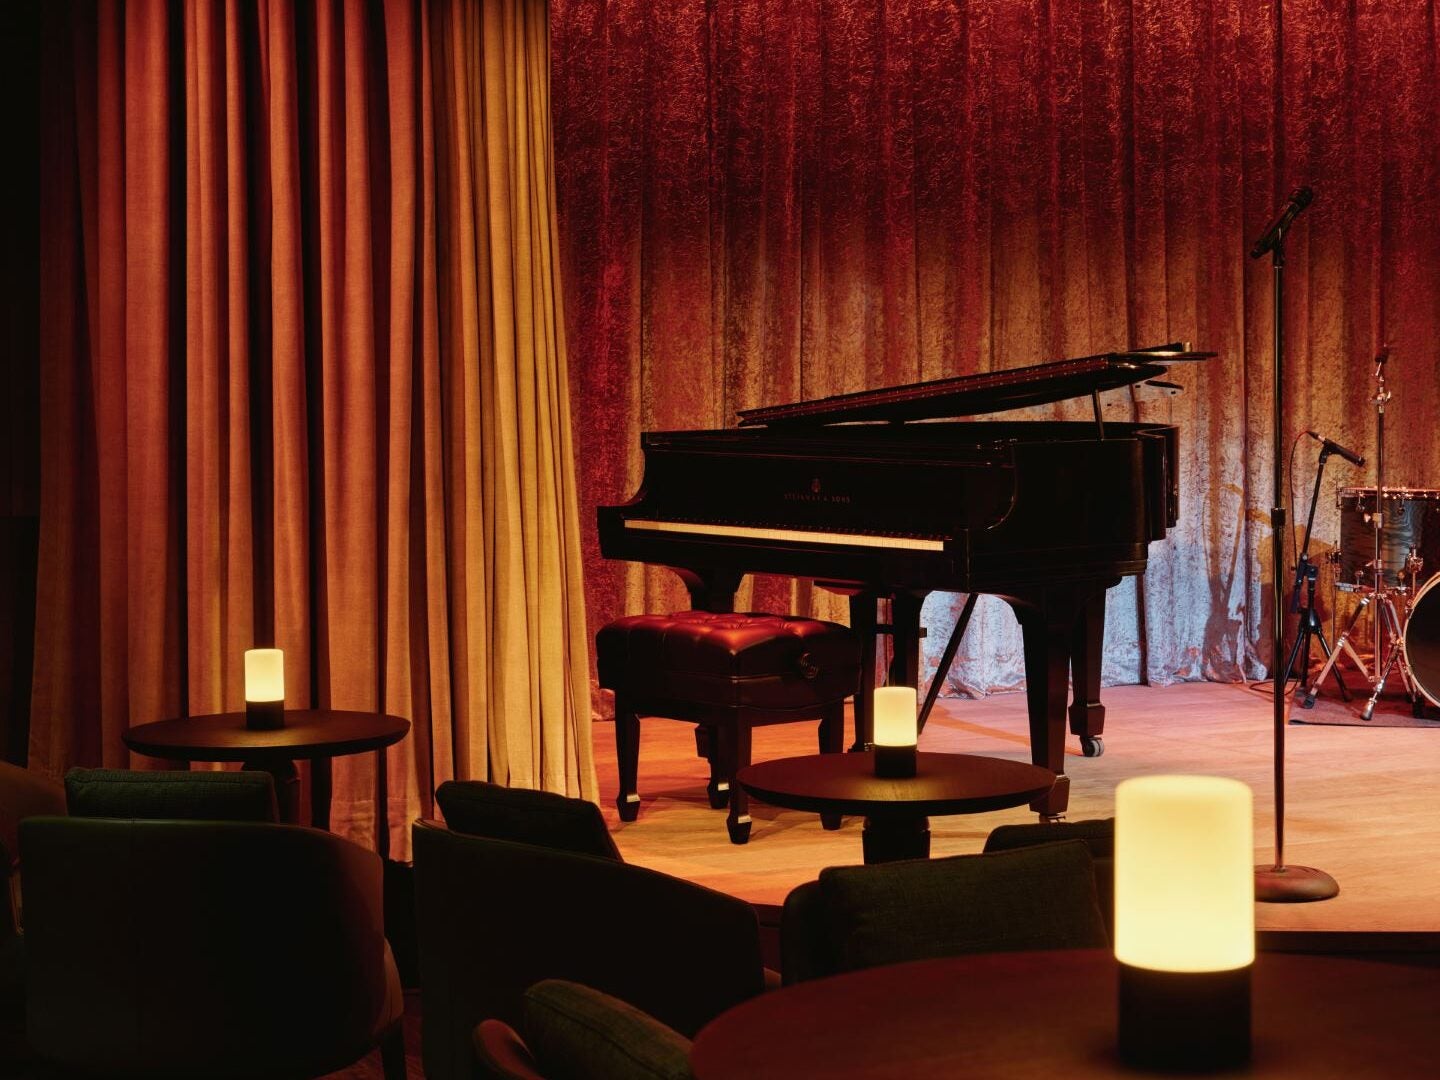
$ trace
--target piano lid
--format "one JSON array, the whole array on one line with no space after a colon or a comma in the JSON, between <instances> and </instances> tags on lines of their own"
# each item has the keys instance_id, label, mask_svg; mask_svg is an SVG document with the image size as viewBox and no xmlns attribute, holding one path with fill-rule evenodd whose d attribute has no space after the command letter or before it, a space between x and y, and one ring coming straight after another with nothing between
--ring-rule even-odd
<instances>
[{"instance_id":1,"label":"piano lid","mask_svg":"<svg viewBox=\"0 0 1440 1080\"><path fill-rule=\"evenodd\" d=\"M1179 343L1125 352L1118 352L848 394L739 412L741 426L821 425L854 421L905 421L986 414L1087 396L1095 392L1126 386L1162 374L1170 363L1208 359L1215 353L1194 351Z\"/></svg>"}]
</instances>

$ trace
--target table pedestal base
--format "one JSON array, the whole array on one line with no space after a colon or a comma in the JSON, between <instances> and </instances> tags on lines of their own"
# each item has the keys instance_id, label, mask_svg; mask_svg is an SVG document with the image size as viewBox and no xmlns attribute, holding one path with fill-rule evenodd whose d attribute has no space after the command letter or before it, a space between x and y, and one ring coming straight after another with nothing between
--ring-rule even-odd
<instances>
[{"instance_id":1,"label":"table pedestal base","mask_svg":"<svg viewBox=\"0 0 1440 1080\"><path fill-rule=\"evenodd\" d=\"M863 860L866 865L891 861L928 858L930 850L930 834L928 817L899 817L888 815L884 817L867 817L862 831Z\"/></svg>"}]
</instances>

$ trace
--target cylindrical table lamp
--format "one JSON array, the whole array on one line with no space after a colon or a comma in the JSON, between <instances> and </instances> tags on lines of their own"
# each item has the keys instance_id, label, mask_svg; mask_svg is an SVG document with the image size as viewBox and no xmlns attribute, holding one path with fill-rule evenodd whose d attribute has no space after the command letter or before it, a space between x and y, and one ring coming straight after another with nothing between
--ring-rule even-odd
<instances>
[{"instance_id":1,"label":"cylindrical table lamp","mask_svg":"<svg viewBox=\"0 0 1440 1080\"><path fill-rule=\"evenodd\" d=\"M877 777L894 778L906 778L915 776L918 735L916 706L917 696L915 688L896 686L875 689L873 698L875 773Z\"/></svg>"},{"instance_id":2,"label":"cylindrical table lamp","mask_svg":"<svg viewBox=\"0 0 1440 1080\"><path fill-rule=\"evenodd\" d=\"M284 727L284 684L283 653L281 649L268 648L247 650L244 655L246 714L246 727L257 730L272 730Z\"/></svg>"},{"instance_id":3,"label":"cylindrical table lamp","mask_svg":"<svg viewBox=\"0 0 1440 1080\"><path fill-rule=\"evenodd\" d=\"M1249 1059L1251 1040L1250 979L1255 952L1252 795L1246 784L1227 778L1171 775L1128 779L1116 787L1115 878L1115 955L1120 964L1118 1034L1120 1057L1136 1067L1187 1071L1231 1067Z\"/></svg>"}]
</instances>

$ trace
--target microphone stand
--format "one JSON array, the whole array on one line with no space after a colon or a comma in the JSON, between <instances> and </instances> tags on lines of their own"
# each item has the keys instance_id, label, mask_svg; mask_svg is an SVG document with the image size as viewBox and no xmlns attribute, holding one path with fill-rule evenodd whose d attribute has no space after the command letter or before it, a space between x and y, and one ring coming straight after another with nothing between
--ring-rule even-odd
<instances>
[{"instance_id":1,"label":"microphone stand","mask_svg":"<svg viewBox=\"0 0 1440 1080\"><path fill-rule=\"evenodd\" d=\"M1267 902L1297 902L1327 899L1338 895L1339 887L1333 877L1321 870L1284 863L1285 776L1284 772L1285 694L1289 668L1281 663L1285 653L1284 630L1284 538L1287 516L1282 446L1283 436L1283 309L1284 241L1289 222L1283 215L1273 226L1273 241L1270 245L1273 273L1273 349L1272 440L1274 504L1271 511L1272 543L1272 648L1275 810L1275 858L1273 864L1255 866L1255 900ZM1251 256L1263 254L1266 234ZM1294 208L1294 196L1289 207Z\"/></svg>"}]
</instances>

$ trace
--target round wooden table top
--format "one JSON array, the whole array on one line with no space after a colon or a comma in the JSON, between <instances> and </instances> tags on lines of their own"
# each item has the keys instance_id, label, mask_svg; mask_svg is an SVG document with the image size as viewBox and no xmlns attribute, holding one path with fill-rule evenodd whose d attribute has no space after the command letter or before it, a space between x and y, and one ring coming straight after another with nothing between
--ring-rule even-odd
<instances>
[{"instance_id":1,"label":"round wooden table top","mask_svg":"<svg viewBox=\"0 0 1440 1080\"><path fill-rule=\"evenodd\" d=\"M758 1080L814 1076L853 1078L1004 1078L1008 1080L1162 1076L1122 1065L1116 1050L1117 965L1108 950L990 954L892 965L808 982L758 996L722 1014L699 1032L690 1055L697 1080ZM1225 1076L1337 1078L1432 1076L1440 1049L1440 969L1303 954L1261 953L1252 974L1252 1061Z\"/></svg>"},{"instance_id":2,"label":"round wooden table top","mask_svg":"<svg viewBox=\"0 0 1440 1080\"><path fill-rule=\"evenodd\" d=\"M383 748L401 740L410 730L409 720L382 713L324 710L285 710L285 727L271 730L247 729L244 711L168 719L137 726L123 733L123 741L133 751L155 757L187 761L227 761L250 762L267 757L283 757L294 759L340 756Z\"/></svg>"},{"instance_id":3,"label":"round wooden table top","mask_svg":"<svg viewBox=\"0 0 1440 1080\"><path fill-rule=\"evenodd\" d=\"M891 815L911 817L985 812L1028 803L1050 790L1056 775L1042 766L979 755L918 752L916 777L895 779L874 776L874 752L808 755L770 760L749 765L738 772L735 780L752 796L772 805L795 810L830 812L881 818Z\"/></svg>"}]
</instances>

